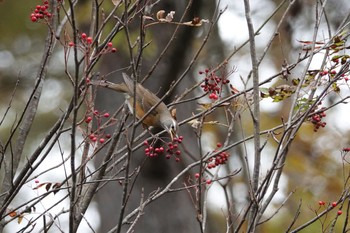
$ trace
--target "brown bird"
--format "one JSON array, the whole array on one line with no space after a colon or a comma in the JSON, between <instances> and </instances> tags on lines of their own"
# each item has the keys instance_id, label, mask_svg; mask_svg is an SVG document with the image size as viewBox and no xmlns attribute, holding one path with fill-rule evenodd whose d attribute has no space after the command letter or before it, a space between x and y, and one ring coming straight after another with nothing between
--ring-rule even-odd
<instances>
[{"instance_id":1,"label":"brown bird","mask_svg":"<svg viewBox=\"0 0 350 233\"><path fill-rule=\"evenodd\" d=\"M134 94L134 81L126 74L122 72L124 83L118 84L113 83L105 80L99 80L89 81L93 85L102 86L111 89L115 91L124 93L125 95L128 107L132 114L134 114L134 102L136 97L136 101L135 108L136 113L135 115L138 120L142 119L147 112L148 115L144 118L142 122L145 126L150 127L161 127L167 131L170 135L172 139L177 136L178 128L178 122L174 119L166 105L154 94L149 90L145 88L139 83L136 84L136 94ZM159 105L149 113L150 109L157 104Z\"/></svg>"}]
</instances>

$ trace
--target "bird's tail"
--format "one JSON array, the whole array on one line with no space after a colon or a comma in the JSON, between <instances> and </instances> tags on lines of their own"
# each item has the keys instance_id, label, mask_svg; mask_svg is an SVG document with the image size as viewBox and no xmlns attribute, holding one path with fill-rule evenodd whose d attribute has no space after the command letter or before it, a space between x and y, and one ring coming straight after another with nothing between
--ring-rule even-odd
<instances>
[{"instance_id":1,"label":"bird's tail","mask_svg":"<svg viewBox=\"0 0 350 233\"><path fill-rule=\"evenodd\" d=\"M129 91L124 83L120 84L116 84L105 80L90 80L90 82L89 82L91 85L104 87L118 92L122 92L124 93Z\"/></svg>"}]
</instances>

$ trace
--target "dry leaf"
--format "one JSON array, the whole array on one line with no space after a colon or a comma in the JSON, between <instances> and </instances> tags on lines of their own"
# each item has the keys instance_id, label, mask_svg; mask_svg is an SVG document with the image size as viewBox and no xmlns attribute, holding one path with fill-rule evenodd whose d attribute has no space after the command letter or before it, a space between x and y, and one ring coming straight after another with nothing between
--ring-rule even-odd
<instances>
[{"instance_id":1,"label":"dry leaf","mask_svg":"<svg viewBox=\"0 0 350 233\"><path fill-rule=\"evenodd\" d=\"M212 103L196 103L202 107L202 109L206 110L211 108L212 107ZM199 110L201 110L200 108Z\"/></svg>"},{"instance_id":2,"label":"dry leaf","mask_svg":"<svg viewBox=\"0 0 350 233\"><path fill-rule=\"evenodd\" d=\"M55 194L58 192L61 185L62 184L58 182L56 183L49 182L46 182L39 184L35 187L32 189L34 190L38 189L44 186L45 186L46 191L48 192L50 189L53 190L54 195Z\"/></svg>"},{"instance_id":3,"label":"dry leaf","mask_svg":"<svg viewBox=\"0 0 350 233\"><path fill-rule=\"evenodd\" d=\"M239 92L239 90L234 87L234 86L230 84L231 94L238 94Z\"/></svg>"},{"instance_id":4,"label":"dry leaf","mask_svg":"<svg viewBox=\"0 0 350 233\"><path fill-rule=\"evenodd\" d=\"M200 26L204 23L209 23L209 20L203 19L198 18L200 17L196 17L191 21L182 23L185 25L190 26Z\"/></svg>"},{"instance_id":5,"label":"dry leaf","mask_svg":"<svg viewBox=\"0 0 350 233\"><path fill-rule=\"evenodd\" d=\"M170 22L172 21L175 14L175 11L170 11L170 14L169 12L165 18L165 21Z\"/></svg>"},{"instance_id":6,"label":"dry leaf","mask_svg":"<svg viewBox=\"0 0 350 233\"><path fill-rule=\"evenodd\" d=\"M192 128L193 128L197 129L200 124L200 122L196 119L194 119L188 122L188 124L190 124Z\"/></svg>"},{"instance_id":7,"label":"dry leaf","mask_svg":"<svg viewBox=\"0 0 350 233\"><path fill-rule=\"evenodd\" d=\"M155 21L155 19L150 16L148 16L144 15L143 18L144 20L148 20Z\"/></svg>"},{"instance_id":8,"label":"dry leaf","mask_svg":"<svg viewBox=\"0 0 350 233\"><path fill-rule=\"evenodd\" d=\"M161 10L157 12L156 17L160 22L162 20L160 19L164 19L165 11L163 10Z\"/></svg>"},{"instance_id":9,"label":"dry leaf","mask_svg":"<svg viewBox=\"0 0 350 233\"><path fill-rule=\"evenodd\" d=\"M176 113L176 108L175 108L171 110L171 116L176 120L177 120Z\"/></svg>"},{"instance_id":10,"label":"dry leaf","mask_svg":"<svg viewBox=\"0 0 350 233\"><path fill-rule=\"evenodd\" d=\"M47 184L46 182L44 183L42 183L33 188L33 190L39 189L40 188Z\"/></svg>"},{"instance_id":11,"label":"dry leaf","mask_svg":"<svg viewBox=\"0 0 350 233\"><path fill-rule=\"evenodd\" d=\"M120 5L122 1L120 0L112 0L112 2L115 6L119 6Z\"/></svg>"},{"instance_id":12,"label":"dry leaf","mask_svg":"<svg viewBox=\"0 0 350 233\"><path fill-rule=\"evenodd\" d=\"M52 184L51 183L47 183L47 185L45 187L46 191L49 191Z\"/></svg>"},{"instance_id":13,"label":"dry leaf","mask_svg":"<svg viewBox=\"0 0 350 233\"><path fill-rule=\"evenodd\" d=\"M157 12L156 16L158 20L158 21L163 22L171 22L173 19L175 12L176 11L170 11L165 17L165 11L163 10L161 10Z\"/></svg>"},{"instance_id":14,"label":"dry leaf","mask_svg":"<svg viewBox=\"0 0 350 233\"><path fill-rule=\"evenodd\" d=\"M20 224L21 223L23 219L23 215L19 215L18 218L18 224Z\"/></svg>"},{"instance_id":15,"label":"dry leaf","mask_svg":"<svg viewBox=\"0 0 350 233\"><path fill-rule=\"evenodd\" d=\"M17 212L15 211L11 211L9 214L10 217L15 217L17 214Z\"/></svg>"}]
</instances>

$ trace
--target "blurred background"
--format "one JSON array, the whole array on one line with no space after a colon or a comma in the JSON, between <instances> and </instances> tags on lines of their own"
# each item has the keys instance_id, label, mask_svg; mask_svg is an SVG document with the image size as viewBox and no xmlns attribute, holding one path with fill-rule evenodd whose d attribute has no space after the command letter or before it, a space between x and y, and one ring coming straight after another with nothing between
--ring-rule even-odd
<instances>
[{"instance_id":1,"label":"blurred background","mask_svg":"<svg viewBox=\"0 0 350 233\"><path fill-rule=\"evenodd\" d=\"M314 216L320 200L330 203L337 200L344 188L344 167L348 167L342 159L342 148L349 146L349 122L350 108L342 103L328 111L325 119L327 126L315 132L312 123L305 123L298 134L289 152L279 190L267 213L272 215L291 192L292 194L277 216L260 228L258 232L279 232L291 223L299 205L302 204L302 211L296 225ZM0 138L2 142L6 140L17 117L21 114L35 82L36 73L42 56L47 29L45 25L38 23L32 23L29 16L39 1L13 1L3 0L0 4L1 23L0 54L0 119L8 110L7 117L0 124ZM171 96L164 101L168 103L180 93L202 78L197 72L215 67L247 40L248 36L243 1L215 1L195 0L185 20L189 21L196 16L210 20L217 7L222 10L227 7L218 22L218 26L212 33L204 50L192 70ZM296 0L283 22L270 50L259 67L261 81L269 78L280 71L285 60L290 64L296 62L299 54L302 50L300 41L312 41L315 18L315 0ZM64 72L64 51L57 45L50 64L38 112L24 153L29 155L36 147L45 133L56 121L66 107L71 96L69 81ZM147 207L145 214L136 228L135 232L199 232L192 201L189 194L185 192L175 192ZM173 81L183 73L208 30L209 24L201 27L182 27L170 49L157 67L152 77L145 82L145 86L162 96ZM225 232L227 209L224 190L228 189L231 196L230 201L237 211L245 205L247 196L247 185L243 172L236 176L219 184L214 182L208 193L208 232ZM182 164L172 163L164 159L150 160L146 162L136 183L129 210L138 205L141 189L147 194L167 184L191 160L185 158ZM97 195L86 216L89 222L97 232L106 232L115 225L118 218L121 190L117 182L109 182ZM123 36L117 36L113 41L114 46L118 49L117 53L107 54L94 69L115 82L121 82L120 70L129 65L128 53ZM150 29L147 36L153 41L144 54L142 65L142 75L146 74L170 38L174 28L157 25ZM226 66L227 72L235 71L229 78L234 87L241 91L246 87L241 80L246 80L251 68L249 45L246 45L235 54ZM288 100L277 103L268 98L261 101L261 124L263 131L279 124L282 118L288 116L290 110ZM329 0L325 6L332 33L334 33L350 11L350 3L346 0ZM255 29L259 28L283 1L279 0L251 0L251 7ZM262 54L281 19L285 4L262 29L256 39L258 56ZM123 95L107 91L98 91L96 107L101 111L112 111L124 103ZM204 127L203 141L205 145L204 152L215 150L217 142L225 141L226 131L219 127ZM176 10L175 20L179 20L188 1L162 0L154 7L154 12L163 9L167 11ZM79 30L88 32L90 20L90 1L79 1L78 6ZM185 139L184 145L193 154L198 154L197 141L190 125L186 124L179 128ZM252 124L248 112L241 112L242 116L237 123L236 134L232 136L237 140L242 139L241 127L247 137L252 131ZM226 173L242 167L241 158L242 148L235 148L230 151L231 157L222 173ZM44 162L43 167L52 166L60 163L62 154L69 149L69 143L62 139L60 147ZM186 119L196 112L198 105L194 101L177 106L177 113L180 121ZM262 174L266 173L274 155L276 143L271 140L263 152L263 165ZM32 189L35 185L33 179L20 193L14 203L22 203L27 199L34 197L39 194ZM323 102L323 106L329 106L340 97L349 95L348 84L343 84L339 95L333 94ZM43 177L41 181L59 182L65 175L54 169ZM323 19L316 41L324 41L328 39L328 30ZM323 58L323 54L315 56L310 69L319 69ZM144 156L141 151L131 162L135 167L144 162ZM301 64L290 75L295 78L302 74L304 68ZM224 119L223 112L217 111L207 119ZM15 221L6 228L7 232L11 232L20 225ZM89 232L88 224L83 224L79 232ZM7 109L17 82L18 86L9 109ZM107 2L104 6L107 13L114 5ZM253 154L252 144L247 143L248 154ZM197 90L192 96L200 95L202 90ZM321 223L316 223L313 229L319 229ZM62 219L61 223L63 230L66 219ZM277 83L268 83L264 87L269 87ZM51 211L59 211L62 205Z\"/></svg>"}]
</instances>

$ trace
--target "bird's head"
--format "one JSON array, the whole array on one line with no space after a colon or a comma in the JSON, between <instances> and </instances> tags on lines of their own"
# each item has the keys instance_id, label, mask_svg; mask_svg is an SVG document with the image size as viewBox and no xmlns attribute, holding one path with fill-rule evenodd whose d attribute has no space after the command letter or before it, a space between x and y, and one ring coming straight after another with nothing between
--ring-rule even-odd
<instances>
[{"instance_id":1,"label":"bird's head","mask_svg":"<svg viewBox=\"0 0 350 233\"><path fill-rule=\"evenodd\" d=\"M164 117L166 118L161 119L161 125L169 134L172 140L178 137L178 129L179 129L177 121L172 117L170 116Z\"/></svg>"}]
</instances>

